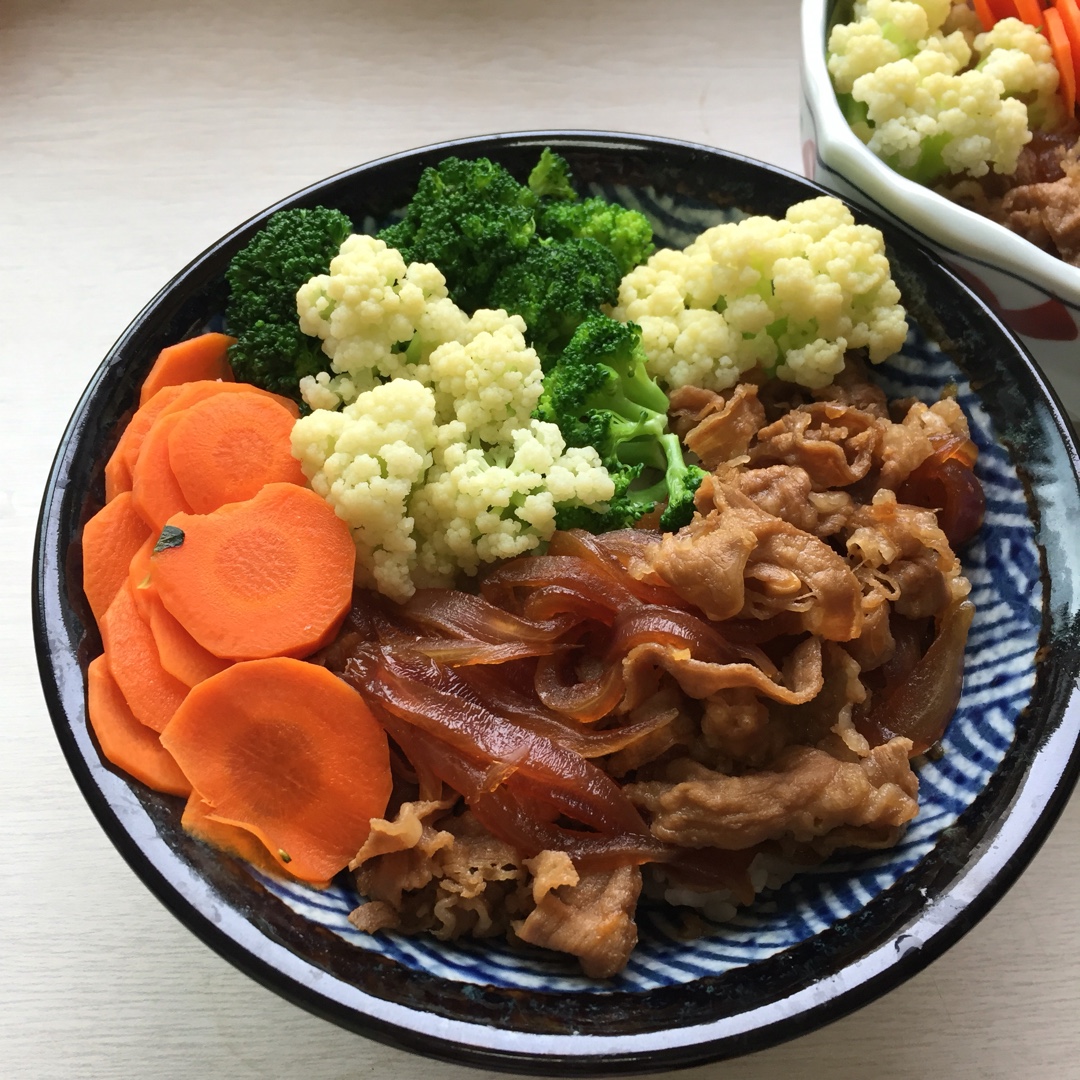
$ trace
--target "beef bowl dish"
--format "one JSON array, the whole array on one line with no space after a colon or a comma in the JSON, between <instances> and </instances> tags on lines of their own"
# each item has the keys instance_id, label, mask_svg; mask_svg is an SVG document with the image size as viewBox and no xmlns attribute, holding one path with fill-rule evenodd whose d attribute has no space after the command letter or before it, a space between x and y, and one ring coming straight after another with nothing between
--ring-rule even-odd
<instances>
[{"instance_id":1,"label":"beef bowl dish","mask_svg":"<svg viewBox=\"0 0 1080 1080\"><path fill-rule=\"evenodd\" d=\"M714 149L627 134L534 132L446 143L364 165L306 189L240 226L180 273L136 318L94 375L63 439L42 507L35 572L35 623L45 697L75 778L112 841L148 887L211 948L288 999L354 1031L445 1060L540 1074L638 1073L732 1057L801 1033L874 999L939 955L993 905L1029 861L1068 797L1077 769L1077 465L1070 427L1022 345L962 282L894 227L791 174Z\"/></svg>"}]
</instances>

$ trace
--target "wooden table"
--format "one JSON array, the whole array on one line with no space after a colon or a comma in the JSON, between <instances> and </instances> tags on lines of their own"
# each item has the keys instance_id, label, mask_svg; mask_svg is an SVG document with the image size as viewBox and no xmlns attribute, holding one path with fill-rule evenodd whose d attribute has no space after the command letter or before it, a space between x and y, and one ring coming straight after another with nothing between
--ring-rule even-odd
<instances>
[{"instance_id":1,"label":"wooden table","mask_svg":"<svg viewBox=\"0 0 1080 1080\"><path fill-rule=\"evenodd\" d=\"M324 0L319 5L235 0L5 0L0 6L0 256L4 480L0 488L0 632L6 667L0 781L3 883L0 887L0 1075L21 1078L332 1078L432 1076L434 1064L359 1038L302 1012L241 975L190 935L143 887L111 847L80 797L55 740L39 687L30 629L30 552L40 497L54 449L76 400L104 353L139 308L174 272L230 227L300 186L362 161L444 138L527 128L566 127L638 131L709 143L799 171L797 0L759 0L754 4L700 0L551 0L531 4L502 0ZM682 1074L688 1077L955 1078L1080 1078L1080 801L1075 799L1031 868L984 922L933 966L883 999L821 1031L755 1056ZM445 1080L482 1076L472 1069L438 1066Z\"/></svg>"}]
</instances>

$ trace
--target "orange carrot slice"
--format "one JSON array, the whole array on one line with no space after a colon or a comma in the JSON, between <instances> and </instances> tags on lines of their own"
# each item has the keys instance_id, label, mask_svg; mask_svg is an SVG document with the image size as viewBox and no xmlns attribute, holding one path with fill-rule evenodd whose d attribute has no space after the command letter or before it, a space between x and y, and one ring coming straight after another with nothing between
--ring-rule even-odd
<instances>
[{"instance_id":1,"label":"orange carrot slice","mask_svg":"<svg viewBox=\"0 0 1080 1080\"><path fill-rule=\"evenodd\" d=\"M140 616L129 586L125 582L99 622L104 649L111 673L132 712L139 721L158 732L163 729L186 696L189 688L163 669L150 627Z\"/></svg>"},{"instance_id":2,"label":"orange carrot slice","mask_svg":"<svg viewBox=\"0 0 1080 1080\"><path fill-rule=\"evenodd\" d=\"M140 395L140 404L146 404L162 387L182 384L197 380L216 380L233 381L234 377L227 358L228 348L236 339L222 333L205 333L163 349L142 384Z\"/></svg>"},{"instance_id":3,"label":"orange carrot slice","mask_svg":"<svg viewBox=\"0 0 1080 1080\"><path fill-rule=\"evenodd\" d=\"M178 395L180 386L165 388L137 410L126 425L105 468L106 502L110 500L123 491L132 489L132 470L144 437L165 405Z\"/></svg>"},{"instance_id":4,"label":"orange carrot slice","mask_svg":"<svg viewBox=\"0 0 1080 1080\"><path fill-rule=\"evenodd\" d=\"M1043 26L1043 11L1040 0L1013 0L1016 10L1016 16L1026 23L1037 28Z\"/></svg>"},{"instance_id":5,"label":"orange carrot slice","mask_svg":"<svg viewBox=\"0 0 1080 1080\"><path fill-rule=\"evenodd\" d=\"M159 532L173 514L191 510L172 470L169 457L169 437L182 417L182 413L164 412L155 421L143 440L132 474L132 492L135 508L151 528Z\"/></svg>"},{"instance_id":6,"label":"orange carrot slice","mask_svg":"<svg viewBox=\"0 0 1080 1080\"><path fill-rule=\"evenodd\" d=\"M132 481L130 467L124 455L121 451L121 441L117 445L104 468L105 494L105 500L107 504L121 493L130 491Z\"/></svg>"},{"instance_id":7,"label":"orange carrot slice","mask_svg":"<svg viewBox=\"0 0 1080 1080\"><path fill-rule=\"evenodd\" d=\"M150 536L150 529L135 510L130 492L122 492L86 522L82 536L83 574L83 589L95 620L100 620L128 575L131 559Z\"/></svg>"},{"instance_id":8,"label":"orange carrot slice","mask_svg":"<svg viewBox=\"0 0 1080 1080\"><path fill-rule=\"evenodd\" d=\"M1074 112L1076 101L1076 72L1074 64L1074 54L1061 13L1055 8L1050 8L1045 13L1046 32L1060 77L1059 88L1067 114L1071 116Z\"/></svg>"},{"instance_id":9,"label":"orange carrot slice","mask_svg":"<svg viewBox=\"0 0 1080 1080\"><path fill-rule=\"evenodd\" d=\"M180 387L176 397L161 413L180 411L218 394L247 394L269 398L286 408L295 419L299 416L299 408L294 400L269 392L248 383L200 380L187 383Z\"/></svg>"},{"instance_id":10,"label":"orange carrot slice","mask_svg":"<svg viewBox=\"0 0 1080 1080\"><path fill-rule=\"evenodd\" d=\"M1061 19L1070 44L1074 70L1074 82L1076 86L1080 86L1080 6L1076 0L1058 0L1056 7Z\"/></svg>"},{"instance_id":11,"label":"orange carrot slice","mask_svg":"<svg viewBox=\"0 0 1080 1080\"><path fill-rule=\"evenodd\" d=\"M306 480L298 462L292 455L290 439L295 417L270 397L248 394L218 394L188 408L181 414L169 436L169 460L182 494L194 513L206 514L227 503L243 501L253 497L268 483L285 482L306 486Z\"/></svg>"},{"instance_id":12,"label":"orange carrot slice","mask_svg":"<svg viewBox=\"0 0 1080 1080\"><path fill-rule=\"evenodd\" d=\"M259 837L247 829L219 821L212 817L213 809L197 792L191 792L181 818L181 825L188 834L224 852L237 857L266 873L297 880L283 868L281 861L273 856ZM321 888L329 887L330 880L306 883Z\"/></svg>"},{"instance_id":13,"label":"orange carrot slice","mask_svg":"<svg viewBox=\"0 0 1080 1080\"><path fill-rule=\"evenodd\" d=\"M150 579L150 558L159 535L152 532L149 537L133 556L128 567L128 580L136 607L142 619L149 624L151 603L150 599L156 592Z\"/></svg>"},{"instance_id":14,"label":"orange carrot slice","mask_svg":"<svg viewBox=\"0 0 1080 1080\"><path fill-rule=\"evenodd\" d=\"M112 675L105 657L99 655L88 666L88 717L103 754L109 761L152 789L165 793L187 796L191 791L191 785L169 752L163 747L157 734L134 716Z\"/></svg>"},{"instance_id":15,"label":"orange carrot slice","mask_svg":"<svg viewBox=\"0 0 1080 1080\"><path fill-rule=\"evenodd\" d=\"M988 0L990 6L997 20L1010 17L1019 17L1016 7L1013 0Z\"/></svg>"},{"instance_id":16,"label":"orange carrot slice","mask_svg":"<svg viewBox=\"0 0 1080 1080\"><path fill-rule=\"evenodd\" d=\"M162 668L187 686L193 686L228 667L231 662L214 656L196 642L163 605L155 589L144 590L145 603L150 629L157 647Z\"/></svg>"},{"instance_id":17,"label":"orange carrot slice","mask_svg":"<svg viewBox=\"0 0 1080 1080\"><path fill-rule=\"evenodd\" d=\"M989 30L996 24L997 17L990 5L989 0L973 0L974 9L985 32Z\"/></svg>"},{"instance_id":18,"label":"orange carrot slice","mask_svg":"<svg viewBox=\"0 0 1080 1080\"><path fill-rule=\"evenodd\" d=\"M202 646L221 658L246 660L277 656L305 657L333 637L351 603L355 550L348 527L322 498L309 489L285 482L266 485L253 499L225 505L207 515L177 514L169 520L175 546L159 547L151 557L151 579L166 608Z\"/></svg>"},{"instance_id":19,"label":"orange carrot slice","mask_svg":"<svg viewBox=\"0 0 1080 1080\"><path fill-rule=\"evenodd\" d=\"M287 872L305 881L324 882L345 867L369 834L371 818L383 815L392 787L386 736L358 692L323 667L286 657L239 663L194 687L162 735L162 741L220 822L238 825L256 834Z\"/></svg>"}]
</instances>

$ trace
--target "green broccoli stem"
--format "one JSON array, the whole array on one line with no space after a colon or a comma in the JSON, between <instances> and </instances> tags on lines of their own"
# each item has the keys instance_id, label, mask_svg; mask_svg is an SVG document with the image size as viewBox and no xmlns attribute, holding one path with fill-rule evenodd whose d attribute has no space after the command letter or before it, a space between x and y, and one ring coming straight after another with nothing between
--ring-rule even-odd
<instances>
[{"instance_id":1,"label":"green broccoli stem","mask_svg":"<svg viewBox=\"0 0 1080 1080\"><path fill-rule=\"evenodd\" d=\"M673 475L685 470L687 467L678 437L672 432L658 433L647 431L648 438L632 437L617 446L616 455L619 461L627 465L639 465Z\"/></svg>"},{"instance_id":2,"label":"green broccoli stem","mask_svg":"<svg viewBox=\"0 0 1080 1080\"><path fill-rule=\"evenodd\" d=\"M628 466L638 465L663 474L653 483L644 487L632 487L634 499L656 503L667 501L667 508L661 518L661 528L668 530L677 529L691 520L694 509L694 495L705 474L699 467L686 462L680 441L674 433L666 432L656 437L632 440L618 446L616 453L619 461Z\"/></svg>"},{"instance_id":3,"label":"green broccoli stem","mask_svg":"<svg viewBox=\"0 0 1080 1080\"><path fill-rule=\"evenodd\" d=\"M639 409L646 410L659 418L658 434L666 426L669 403L668 395L646 371L644 364L638 363L632 365L629 372L624 369L619 371L619 386L627 402ZM632 415L631 411L621 406L615 410Z\"/></svg>"}]
</instances>

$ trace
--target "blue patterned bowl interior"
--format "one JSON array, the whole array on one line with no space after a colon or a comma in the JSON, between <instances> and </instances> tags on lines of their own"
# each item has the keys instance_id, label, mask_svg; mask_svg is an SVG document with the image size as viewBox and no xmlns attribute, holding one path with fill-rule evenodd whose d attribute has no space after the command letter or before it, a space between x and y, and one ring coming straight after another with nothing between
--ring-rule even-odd
<instances>
[{"instance_id":1,"label":"blue patterned bowl interior","mask_svg":"<svg viewBox=\"0 0 1080 1080\"><path fill-rule=\"evenodd\" d=\"M676 912L643 900L639 910L640 942L623 974L605 983L584 979L566 957L494 942L439 942L433 938L359 933L346 919L357 899L344 878L325 892L283 883L187 838L179 828L180 801L148 792L104 764L85 726L83 672L100 647L82 599L77 568L77 527L101 501L101 472L116 419L132 406L135 388L157 349L188 330L220 321L223 265L266 216L262 215L218 244L154 299L106 359L71 423L42 512L36 606L43 677L62 744L86 796L123 854L164 902L212 946L259 979L314 1011L371 1035L442 1057L516 1069L627 1072L706 1060L761 1047L856 1006L926 963L990 906L1038 845L1076 776L1076 706L1065 707L1076 677L1077 649L1045 649L1050 639L1077 636L1077 548L1066 523L1080 519L1074 449L1062 421L1018 346L969 293L900 235L887 231L894 271L909 308L909 333L903 352L874 371L889 397L934 401L954 386L980 452L977 471L987 497L986 524L961 555L977 609L966 650L964 695L943 742L944 756L920 767L920 813L894 850L831 858L688 942ZM452 152L493 155L521 172L545 144L560 149L592 191L643 210L653 222L659 246L683 246L706 227L753 213L782 214L788 204L820 193L798 178L713 151L648 139L548 134L429 149L334 178L281 205L338 205L369 231L388 219L423 167ZM1009 859L975 872L1018 789L1039 780L1036 812L1019 828Z\"/></svg>"}]
</instances>

